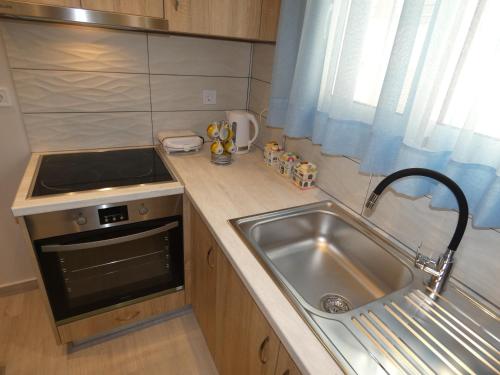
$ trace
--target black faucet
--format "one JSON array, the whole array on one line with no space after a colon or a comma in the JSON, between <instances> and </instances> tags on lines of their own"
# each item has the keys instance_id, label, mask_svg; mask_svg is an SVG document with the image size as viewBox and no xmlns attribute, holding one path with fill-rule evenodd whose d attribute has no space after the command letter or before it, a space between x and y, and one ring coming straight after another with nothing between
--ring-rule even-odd
<instances>
[{"instance_id":1,"label":"black faucet","mask_svg":"<svg viewBox=\"0 0 500 375\"><path fill-rule=\"evenodd\" d=\"M422 176L431 178L440 182L449 188L454 195L458 204L458 211L459 215L456 229L445 253L437 259L432 259L417 252L415 260L415 266L431 275L428 285L434 294L440 293L443 289L446 281L450 275L453 264L453 257L455 252L458 247L466 229L468 221L468 204L465 195L459 186L450 178L438 172L429 169L421 168L411 168L398 171L384 178L374 189L365 205L369 209L373 209L379 197L385 188L393 182L401 178L412 176Z\"/></svg>"}]
</instances>

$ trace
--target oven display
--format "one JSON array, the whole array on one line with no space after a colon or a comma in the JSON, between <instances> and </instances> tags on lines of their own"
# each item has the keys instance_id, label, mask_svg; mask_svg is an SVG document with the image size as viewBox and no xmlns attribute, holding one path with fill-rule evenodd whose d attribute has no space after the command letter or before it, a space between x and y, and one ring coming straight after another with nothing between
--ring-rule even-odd
<instances>
[{"instance_id":1,"label":"oven display","mask_svg":"<svg viewBox=\"0 0 500 375\"><path fill-rule=\"evenodd\" d=\"M128 210L126 205L120 206L102 209L98 209L99 221L101 225L120 222L128 220Z\"/></svg>"}]
</instances>

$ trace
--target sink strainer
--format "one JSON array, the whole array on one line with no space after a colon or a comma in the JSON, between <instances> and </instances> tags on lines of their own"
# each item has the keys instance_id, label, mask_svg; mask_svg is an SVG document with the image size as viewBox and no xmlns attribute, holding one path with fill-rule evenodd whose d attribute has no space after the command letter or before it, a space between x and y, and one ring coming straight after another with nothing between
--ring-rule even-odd
<instances>
[{"instance_id":1,"label":"sink strainer","mask_svg":"<svg viewBox=\"0 0 500 375\"><path fill-rule=\"evenodd\" d=\"M321 298L320 303L323 310L329 313L343 313L351 310L351 305L349 301L344 297L340 295L336 294L326 294Z\"/></svg>"}]
</instances>

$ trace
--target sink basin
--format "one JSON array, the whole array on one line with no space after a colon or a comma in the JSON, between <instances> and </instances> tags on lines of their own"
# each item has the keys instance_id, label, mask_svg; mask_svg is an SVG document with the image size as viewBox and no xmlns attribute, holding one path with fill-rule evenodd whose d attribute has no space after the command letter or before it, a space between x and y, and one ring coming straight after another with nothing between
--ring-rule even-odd
<instances>
[{"instance_id":1,"label":"sink basin","mask_svg":"<svg viewBox=\"0 0 500 375\"><path fill-rule=\"evenodd\" d=\"M237 219L233 223L264 263L268 265L272 273L297 297L304 308L318 314L341 314L364 305L407 286L412 282L412 273L409 268L366 234L365 229L334 211L331 202L316 204L247 218Z\"/></svg>"}]
</instances>

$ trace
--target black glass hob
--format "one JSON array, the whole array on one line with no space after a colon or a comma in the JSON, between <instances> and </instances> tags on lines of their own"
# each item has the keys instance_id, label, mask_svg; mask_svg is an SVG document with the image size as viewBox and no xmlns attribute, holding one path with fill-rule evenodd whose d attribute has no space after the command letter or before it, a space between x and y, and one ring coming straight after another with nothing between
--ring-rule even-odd
<instances>
[{"instance_id":1,"label":"black glass hob","mask_svg":"<svg viewBox=\"0 0 500 375\"><path fill-rule=\"evenodd\" d=\"M42 157L33 191L32 196L42 196L105 188L160 182L168 182L174 180L154 148L142 148L140 149L133 149L92 152L46 155Z\"/></svg>"}]
</instances>

